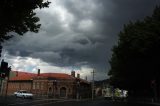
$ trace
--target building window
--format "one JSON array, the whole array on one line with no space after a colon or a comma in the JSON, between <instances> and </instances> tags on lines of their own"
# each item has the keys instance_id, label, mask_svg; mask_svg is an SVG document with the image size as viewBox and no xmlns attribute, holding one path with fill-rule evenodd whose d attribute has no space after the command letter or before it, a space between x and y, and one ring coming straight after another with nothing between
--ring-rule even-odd
<instances>
[{"instance_id":1,"label":"building window","mask_svg":"<svg viewBox=\"0 0 160 106\"><path fill-rule=\"evenodd\" d=\"M36 83L34 81L33 85L33 89L36 89Z\"/></svg>"},{"instance_id":2,"label":"building window","mask_svg":"<svg viewBox=\"0 0 160 106\"><path fill-rule=\"evenodd\" d=\"M44 87L44 83L41 83L41 89L42 91Z\"/></svg>"},{"instance_id":3,"label":"building window","mask_svg":"<svg viewBox=\"0 0 160 106\"><path fill-rule=\"evenodd\" d=\"M38 81L37 84L36 89L40 89L40 83Z\"/></svg>"}]
</instances>

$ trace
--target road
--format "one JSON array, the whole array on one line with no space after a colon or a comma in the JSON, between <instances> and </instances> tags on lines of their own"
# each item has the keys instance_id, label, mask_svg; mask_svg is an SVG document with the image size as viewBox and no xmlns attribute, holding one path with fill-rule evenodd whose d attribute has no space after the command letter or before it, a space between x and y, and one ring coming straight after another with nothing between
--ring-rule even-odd
<instances>
[{"instance_id":1,"label":"road","mask_svg":"<svg viewBox=\"0 0 160 106\"><path fill-rule=\"evenodd\" d=\"M2 105L1 103L0 106L156 106L152 104L137 103L125 102L117 102L106 100L93 100L95 101L89 100L80 100L82 101L78 100L79 101L75 100L70 100L66 99L68 100L62 99L27 99L15 98L10 98L12 97L8 98L7 102L4 102L6 103Z\"/></svg>"},{"instance_id":2,"label":"road","mask_svg":"<svg viewBox=\"0 0 160 106\"><path fill-rule=\"evenodd\" d=\"M52 99L46 98L48 99L40 98L26 99L21 98L17 98L13 96L7 96L6 98L4 97L0 97L0 106L34 106L35 104L35 106L39 104L52 103L56 102L57 101L62 101L63 100L64 102L64 99Z\"/></svg>"},{"instance_id":3,"label":"road","mask_svg":"<svg viewBox=\"0 0 160 106\"><path fill-rule=\"evenodd\" d=\"M53 99L32 99L34 100L26 99L21 99L19 98L14 102L7 103L9 104L5 106L156 106L152 104L137 103L133 103L129 102L131 103L125 102L117 102L105 100L93 100L95 101L89 100L84 100L80 101L79 99L79 101L75 100L66 100L62 99L64 100L60 99L59 100Z\"/></svg>"},{"instance_id":4,"label":"road","mask_svg":"<svg viewBox=\"0 0 160 106\"><path fill-rule=\"evenodd\" d=\"M42 105L40 106L54 106L52 105L57 106L156 106L154 105L153 105L149 104L151 105L147 104L149 105L145 104L132 103L122 102L115 102L103 100L98 100L94 101L77 101L79 102L75 101L61 102L52 104L48 104Z\"/></svg>"}]
</instances>

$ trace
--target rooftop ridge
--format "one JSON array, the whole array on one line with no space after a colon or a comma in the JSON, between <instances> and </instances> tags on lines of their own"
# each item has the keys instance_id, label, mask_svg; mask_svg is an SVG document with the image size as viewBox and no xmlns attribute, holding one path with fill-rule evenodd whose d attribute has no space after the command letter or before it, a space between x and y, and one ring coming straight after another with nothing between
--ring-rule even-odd
<instances>
[{"instance_id":1,"label":"rooftop ridge","mask_svg":"<svg viewBox=\"0 0 160 106\"><path fill-rule=\"evenodd\" d=\"M37 74L35 73L20 71L19 70L17 76L15 76L9 79L12 80L29 80L37 76ZM71 77L72 76L65 73L54 73L48 72L50 73L41 73L40 76L45 77L50 77L62 79L74 79ZM14 73L15 72L16 74L17 71L11 71Z\"/></svg>"}]
</instances>

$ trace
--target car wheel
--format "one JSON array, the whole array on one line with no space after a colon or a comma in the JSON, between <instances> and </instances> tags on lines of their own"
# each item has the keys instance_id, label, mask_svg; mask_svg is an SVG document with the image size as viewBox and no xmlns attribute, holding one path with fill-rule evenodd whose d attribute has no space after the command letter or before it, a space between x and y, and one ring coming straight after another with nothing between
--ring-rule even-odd
<instances>
[{"instance_id":1,"label":"car wheel","mask_svg":"<svg viewBox=\"0 0 160 106\"><path fill-rule=\"evenodd\" d=\"M25 98L24 94L22 98L25 99Z\"/></svg>"}]
</instances>

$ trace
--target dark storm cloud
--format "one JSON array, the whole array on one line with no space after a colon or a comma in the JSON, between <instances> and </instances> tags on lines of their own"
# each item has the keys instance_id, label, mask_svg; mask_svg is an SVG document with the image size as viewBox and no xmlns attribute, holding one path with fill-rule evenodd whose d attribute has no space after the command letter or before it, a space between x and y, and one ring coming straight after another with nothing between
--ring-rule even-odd
<instances>
[{"instance_id":1,"label":"dark storm cloud","mask_svg":"<svg viewBox=\"0 0 160 106\"><path fill-rule=\"evenodd\" d=\"M93 43L98 42L103 43L99 46L101 47L97 46L89 52L92 52L92 58L87 58L90 63L94 64L98 64L99 67L104 67L104 63L107 68L110 64L106 63L109 58L111 54L111 50L112 46L116 43L117 39L117 36L119 32L123 27L123 25L128 23L130 21L134 21L138 19L140 20L144 18L144 17L152 14L152 12L156 5L158 5L159 1L151 0L104 0L98 1L100 0L95 0L91 3L82 1L79 3L80 7L74 4L78 2L72 1L66 1L64 5L68 11L69 11L77 17L76 19L78 19L76 21L80 22L81 20L90 19L95 23L96 27L93 31L89 32L80 31L76 26L78 25L76 24L75 23L73 29L76 33L78 31L86 35L90 41L95 42Z\"/></svg>"},{"instance_id":2,"label":"dark storm cloud","mask_svg":"<svg viewBox=\"0 0 160 106\"><path fill-rule=\"evenodd\" d=\"M156 5L159 5L160 0L59 0L57 4L65 10L62 12L66 12L67 16L63 16L68 20L61 19L58 14L62 11L55 12L56 8L56 3L54 8L53 6L53 11L47 12L46 11L42 12L38 11L38 16L40 17L42 26L40 31L38 34L28 33L24 37L20 39L15 37L6 47L6 48L11 55L30 56L34 58L39 58L46 62L59 66L76 66L80 68L82 64L83 65L88 65L97 69L101 73L108 71L110 66L108 62L111 56L111 48L116 44L117 40L117 36L120 30L122 30L124 24L126 24L130 21L134 21L138 19L140 20L147 16L152 14L152 12ZM16 41L15 43L15 39L19 39Z\"/></svg>"},{"instance_id":3,"label":"dark storm cloud","mask_svg":"<svg viewBox=\"0 0 160 106\"><path fill-rule=\"evenodd\" d=\"M86 39L79 39L76 41L74 41L83 45L84 45L88 44L88 40Z\"/></svg>"}]
</instances>

